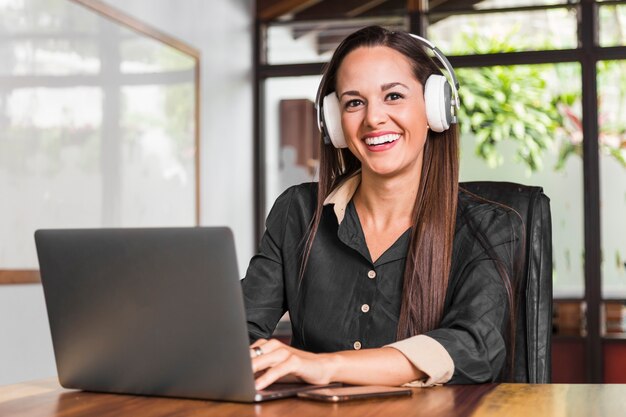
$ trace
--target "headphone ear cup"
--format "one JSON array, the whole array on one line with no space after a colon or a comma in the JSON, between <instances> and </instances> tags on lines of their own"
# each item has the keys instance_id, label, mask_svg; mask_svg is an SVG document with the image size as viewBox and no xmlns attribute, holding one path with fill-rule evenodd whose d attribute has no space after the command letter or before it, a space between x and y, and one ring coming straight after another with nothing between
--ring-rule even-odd
<instances>
[{"instance_id":1,"label":"headphone ear cup","mask_svg":"<svg viewBox=\"0 0 626 417\"><path fill-rule=\"evenodd\" d=\"M431 130L438 132L442 132L449 129L452 120L451 107L451 88L446 78L442 75L432 74L427 80L424 89L424 95L427 120Z\"/></svg>"},{"instance_id":2,"label":"headphone ear cup","mask_svg":"<svg viewBox=\"0 0 626 417\"><path fill-rule=\"evenodd\" d=\"M335 92L332 92L324 97L322 109L323 111L323 124L326 131L326 134L330 139L333 145L337 148L346 148L348 147L344 136L341 124L341 110L339 101Z\"/></svg>"}]
</instances>

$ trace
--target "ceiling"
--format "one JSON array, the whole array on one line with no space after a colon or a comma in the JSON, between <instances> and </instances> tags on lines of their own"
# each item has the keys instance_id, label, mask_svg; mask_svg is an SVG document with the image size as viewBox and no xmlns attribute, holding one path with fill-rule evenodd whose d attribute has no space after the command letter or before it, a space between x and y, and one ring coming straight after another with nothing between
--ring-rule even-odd
<instances>
[{"instance_id":1,"label":"ceiling","mask_svg":"<svg viewBox=\"0 0 626 417\"><path fill-rule=\"evenodd\" d=\"M257 0L256 5L257 17L263 21L292 21L338 19L363 18L394 15L404 15L410 11L425 10L426 6L422 6L422 3L427 3L428 11L432 13L450 12L464 10L471 10L475 4L481 0L352 0Z\"/></svg>"},{"instance_id":2,"label":"ceiling","mask_svg":"<svg viewBox=\"0 0 626 417\"><path fill-rule=\"evenodd\" d=\"M428 0L256 0L256 15L259 20L266 23L275 23L289 25L292 35L295 39L313 32L317 40L318 50L320 54L334 49L344 37L366 24L379 24L389 28L395 28L399 30L407 28L406 17L409 12L420 10L422 1ZM470 10L482 0L429 0L428 7L430 15L429 22L433 23L449 14L463 10Z\"/></svg>"}]
</instances>

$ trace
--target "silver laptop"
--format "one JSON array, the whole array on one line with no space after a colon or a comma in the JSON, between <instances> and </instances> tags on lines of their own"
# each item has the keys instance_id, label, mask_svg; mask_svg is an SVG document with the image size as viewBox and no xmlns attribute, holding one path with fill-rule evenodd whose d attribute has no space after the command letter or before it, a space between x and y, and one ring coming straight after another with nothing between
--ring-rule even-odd
<instances>
[{"instance_id":1,"label":"silver laptop","mask_svg":"<svg viewBox=\"0 0 626 417\"><path fill-rule=\"evenodd\" d=\"M250 402L286 397L317 386L301 384L277 384L262 391L255 390L249 350L249 342L232 232L224 227L206 228L191 228L37 230L35 237L59 380L63 387L92 391L203 399Z\"/></svg>"}]
</instances>

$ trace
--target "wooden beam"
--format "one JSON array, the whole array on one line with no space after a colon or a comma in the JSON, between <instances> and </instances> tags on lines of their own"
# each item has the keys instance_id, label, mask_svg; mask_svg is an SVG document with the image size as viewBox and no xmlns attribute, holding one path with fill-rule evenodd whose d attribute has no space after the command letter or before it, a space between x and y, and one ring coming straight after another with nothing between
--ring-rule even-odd
<instances>
[{"instance_id":1,"label":"wooden beam","mask_svg":"<svg viewBox=\"0 0 626 417\"><path fill-rule=\"evenodd\" d=\"M294 16L294 20L320 20L330 18L350 18L357 17L377 7L384 6L389 0L343 0L331 2L329 1L319 3L299 12Z\"/></svg>"},{"instance_id":2,"label":"wooden beam","mask_svg":"<svg viewBox=\"0 0 626 417\"><path fill-rule=\"evenodd\" d=\"M0 270L0 285L7 284L37 284L41 282L40 275L38 270Z\"/></svg>"},{"instance_id":3,"label":"wooden beam","mask_svg":"<svg viewBox=\"0 0 626 417\"><path fill-rule=\"evenodd\" d=\"M323 0L257 0L256 5L257 3L256 13L257 19L264 21L269 21L280 17L286 14L293 14L312 6L322 1Z\"/></svg>"},{"instance_id":4,"label":"wooden beam","mask_svg":"<svg viewBox=\"0 0 626 417\"><path fill-rule=\"evenodd\" d=\"M370 0L348 11L346 14L347 17L357 17L370 10L387 2L387 0Z\"/></svg>"},{"instance_id":5,"label":"wooden beam","mask_svg":"<svg viewBox=\"0 0 626 417\"><path fill-rule=\"evenodd\" d=\"M408 14L408 9L407 0L389 0L377 6L370 9L366 12L361 15L361 17L394 16L402 16Z\"/></svg>"},{"instance_id":6,"label":"wooden beam","mask_svg":"<svg viewBox=\"0 0 626 417\"><path fill-rule=\"evenodd\" d=\"M409 12L424 12L428 10L428 1L424 0L406 0L406 5L408 13Z\"/></svg>"},{"instance_id":7,"label":"wooden beam","mask_svg":"<svg viewBox=\"0 0 626 417\"><path fill-rule=\"evenodd\" d=\"M344 2L332 3L328 5L326 2L315 7L305 10L296 14L290 18L289 22L318 22L323 21L327 23L330 21L345 20L351 17L364 18L374 18L387 17L396 18L404 16L407 12L407 0L384 0L386 1L368 2L354 2L352 8L346 7Z\"/></svg>"}]
</instances>

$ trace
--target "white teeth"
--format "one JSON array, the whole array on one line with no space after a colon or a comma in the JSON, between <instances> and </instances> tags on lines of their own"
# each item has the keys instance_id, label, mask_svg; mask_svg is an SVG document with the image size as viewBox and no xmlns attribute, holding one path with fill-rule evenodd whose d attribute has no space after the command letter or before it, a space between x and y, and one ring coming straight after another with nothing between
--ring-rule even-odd
<instances>
[{"instance_id":1,"label":"white teeth","mask_svg":"<svg viewBox=\"0 0 626 417\"><path fill-rule=\"evenodd\" d=\"M370 137L365 139L365 143L370 146L373 145L378 145L384 143L397 141L400 137L400 134L386 134L388 135L384 135L375 137Z\"/></svg>"}]
</instances>

